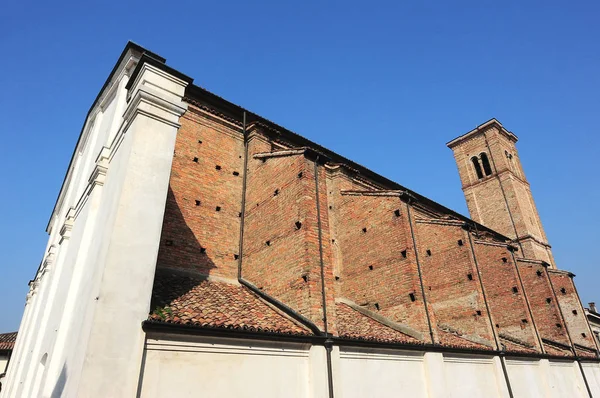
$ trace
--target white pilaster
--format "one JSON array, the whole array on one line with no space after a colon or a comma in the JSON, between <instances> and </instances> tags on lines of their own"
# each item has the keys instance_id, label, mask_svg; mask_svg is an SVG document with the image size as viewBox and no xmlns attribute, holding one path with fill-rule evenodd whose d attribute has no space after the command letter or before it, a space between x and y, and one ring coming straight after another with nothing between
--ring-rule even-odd
<instances>
[{"instance_id":1,"label":"white pilaster","mask_svg":"<svg viewBox=\"0 0 600 398\"><path fill-rule=\"evenodd\" d=\"M187 83L155 67L144 63L131 89L122 127L110 148L117 153L111 155L106 190L111 184L111 197L117 195L117 207L113 227L106 236L108 244L103 263L98 264L102 271L86 353L78 389L75 395L79 397L134 397L137 390L144 344L144 335L140 323L148 317L151 294L177 130L179 117L184 113L187 107L182 99Z\"/></svg>"}]
</instances>

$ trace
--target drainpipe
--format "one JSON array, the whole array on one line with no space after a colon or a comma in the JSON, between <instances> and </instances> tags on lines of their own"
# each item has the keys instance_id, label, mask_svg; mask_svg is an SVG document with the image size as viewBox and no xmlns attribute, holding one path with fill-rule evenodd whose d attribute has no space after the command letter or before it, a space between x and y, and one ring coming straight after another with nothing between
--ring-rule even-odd
<instances>
[{"instance_id":1,"label":"drainpipe","mask_svg":"<svg viewBox=\"0 0 600 398\"><path fill-rule=\"evenodd\" d=\"M548 271L549 263L542 262L547 276L550 283L550 286L554 296L556 304L558 308L561 319L565 327L566 333L572 349L576 361L578 365L584 381L589 397L593 398L586 376L580 361L570 334L569 329L563 314L562 309L559 302L551 279Z\"/></svg>"},{"instance_id":2,"label":"drainpipe","mask_svg":"<svg viewBox=\"0 0 600 398\"><path fill-rule=\"evenodd\" d=\"M412 199L408 192L403 192L402 198L405 202L407 210L407 214L410 227L411 234L416 261L416 262L421 289L426 315L431 341L432 344L435 344L435 341L431 321L427 301L424 286L419 258L413 226L410 208L410 203Z\"/></svg>"},{"instance_id":3,"label":"drainpipe","mask_svg":"<svg viewBox=\"0 0 600 398\"><path fill-rule=\"evenodd\" d=\"M526 290L523 283L516 258L514 255L514 251L517 249L513 246L508 246L507 250L508 249L511 254L511 257L516 270L520 285L524 295L526 303L532 322L533 327L542 353L546 353L545 349L538 331L529 301Z\"/></svg>"},{"instance_id":4,"label":"drainpipe","mask_svg":"<svg viewBox=\"0 0 600 398\"><path fill-rule=\"evenodd\" d=\"M333 383L332 360L331 355L333 347L333 340L331 340L328 330L327 308L325 284L325 278L323 254L322 231L319 188L319 174L318 165L319 157L318 154L314 162L315 185L316 193L317 222L318 230L319 252L320 266L321 288L323 313L324 331L326 338L325 344L326 354L329 398L334 398Z\"/></svg>"},{"instance_id":5,"label":"drainpipe","mask_svg":"<svg viewBox=\"0 0 600 398\"><path fill-rule=\"evenodd\" d=\"M505 362L505 356L504 347L501 347L497 337L495 328L492 319L485 291L481 277L481 274L478 265L477 259L475 253L471 235L468 224L464 223L464 228L467 232L469 243L475 266L483 297L486 308L486 310L494 338L497 350L500 352L499 356L509 395L510 398L514 398L513 392Z\"/></svg>"}]
</instances>

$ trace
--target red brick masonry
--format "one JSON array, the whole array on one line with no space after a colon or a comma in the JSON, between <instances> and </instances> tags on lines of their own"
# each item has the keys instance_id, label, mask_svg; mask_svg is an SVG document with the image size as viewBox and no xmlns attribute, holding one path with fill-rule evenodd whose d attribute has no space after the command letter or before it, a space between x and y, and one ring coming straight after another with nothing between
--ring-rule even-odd
<instances>
[{"instance_id":1,"label":"red brick masonry","mask_svg":"<svg viewBox=\"0 0 600 398\"><path fill-rule=\"evenodd\" d=\"M321 329L341 338L407 344L431 344L452 347L567 356L594 356L596 349L569 273L548 270L540 261L520 259L507 238L420 196L345 164L332 161L319 146L313 147L267 123L251 123L245 141L240 121L221 113L203 98L189 98L189 111L181 118L174 157L156 274L150 320L208 328L229 328L290 334L311 334L310 328L263 299L269 297L280 302ZM261 295L238 283L238 270L242 278L256 287Z\"/></svg>"}]
</instances>

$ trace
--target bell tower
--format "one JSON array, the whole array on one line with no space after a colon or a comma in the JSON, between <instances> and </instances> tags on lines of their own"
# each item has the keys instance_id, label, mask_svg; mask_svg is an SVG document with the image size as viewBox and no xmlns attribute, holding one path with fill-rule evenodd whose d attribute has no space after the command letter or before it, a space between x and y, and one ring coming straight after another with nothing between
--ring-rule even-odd
<instances>
[{"instance_id":1,"label":"bell tower","mask_svg":"<svg viewBox=\"0 0 600 398\"><path fill-rule=\"evenodd\" d=\"M530 189L530 185L525 176L516 147L517 137L511 132L505 129L499 121L492 119L446 144L454 153L470 215L472 219L516 241L519 248L518 256L545 261L555 268L554 260Z\"/></svg>"}]
</instances>

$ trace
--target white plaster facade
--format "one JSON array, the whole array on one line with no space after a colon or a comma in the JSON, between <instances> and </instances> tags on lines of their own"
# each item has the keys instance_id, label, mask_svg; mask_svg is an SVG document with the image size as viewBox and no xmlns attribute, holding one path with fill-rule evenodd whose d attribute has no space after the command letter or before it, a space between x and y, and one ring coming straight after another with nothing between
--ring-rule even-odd
<instances>
[{"instance_id":1,"label":"white plaster facade","mask_svg":"<svg viewBox=\"0 0 600 398\"><path fill-rule=\"evenodd\" d=\"M328 386L325 374L325 355L319 355L320 346L276 342L220 339L209 337L184 337L173 335L148 335L142 369L139 396L155 398L162 397L226 396L241 397L328 397ZM334 396L346 398L381 397L421 397L426 398L459 397L510 397L499 357L449 354L443 353L348 347L334 347L332 358ZM546 359L512 359L506 361L512 390L514 397L589 397L577 363L572 361L550 361ZM596 364L588 363L583 365L594 396L600 393L600 367Z\"/></svg>"},{"instance_id":2,"label":"white plaster facade","mask_svg":"<svg viewBox=\"0 0 600 398\"><path fill-rule=\"evenodd\" d=\"M172 158L179 117L188 107L181 101L187 82L144 62L130 88L125 88L143 52L137 45L128 45L111 76L89 113L47 230L50 235L45 257L30 288L13 356L8 369L2 397L35 397L44 396L101 397L135 396L144 344L144 335L139 325L147 317Z\"/></svg>"},{"instance_id":3,"label":"white plaster facade","mask_svg":"<svg viewBox=\"0 0 600 398\"><path fill-rule=\"evenodd\" d=\"M326 353L324 346L300 343L171 335L146 334L141 325L150 311L150 300L178 121L187 106L182 100L188 81L149 62L140 63L143 49L129 44L87 117L61 192L47 228L49 239L45 256L30 288L13 356L7 371L2 397L213 397L329 397L329 389ZM508 386L500 357L334 346L331 354L334 397L509 397ZM506 367L515 397L588 397L578 363L536 359L522 360L508 359ZM582 364L590 389L600 397L600 365L591 362Z\"/></svg>"}]
</instances>

